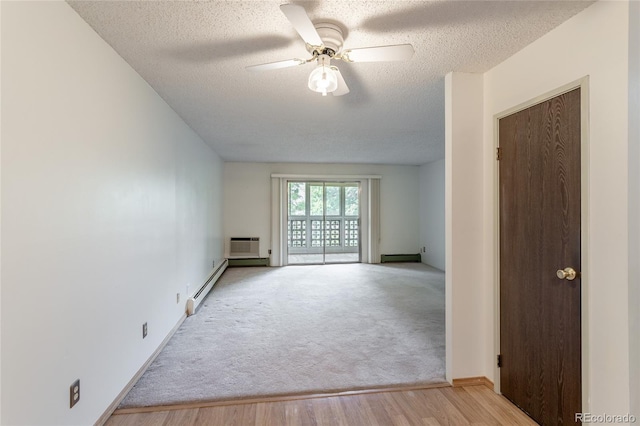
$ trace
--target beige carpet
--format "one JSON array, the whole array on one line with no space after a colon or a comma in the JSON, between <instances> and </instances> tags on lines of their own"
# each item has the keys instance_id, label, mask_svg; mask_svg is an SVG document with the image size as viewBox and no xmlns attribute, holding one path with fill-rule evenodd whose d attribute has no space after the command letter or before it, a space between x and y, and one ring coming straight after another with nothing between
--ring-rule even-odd
<instances>
[{"instance_id":1,"label":"beige carpet","mask_svg":"<svg viewBox=\"0 0 640 426\"><path fill-rule=\"evenodd\" d=\"M315 266L291 266L280 268L228 268L195 315L187 319L147 371L123 401L120 408L176 404L237 398L307 393L319 393L404 385L418 385L444 381L445 336L444 325L444 272L416 263L378 265L354 264Z\"/></svg>"}]
</instances>

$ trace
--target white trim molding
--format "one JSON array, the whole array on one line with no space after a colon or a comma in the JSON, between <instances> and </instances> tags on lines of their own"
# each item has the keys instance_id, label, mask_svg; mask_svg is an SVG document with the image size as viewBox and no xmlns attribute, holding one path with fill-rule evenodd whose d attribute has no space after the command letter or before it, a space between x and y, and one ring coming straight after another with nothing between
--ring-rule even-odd
<instances>
[{"instance_id":1,"label":"white trim molding","mask_svg":"<svg viewBox=\"0 0 640 426\"><path fill-rule=\"evenodd\" d=\"M589 298L589 236L588 232L589 226L589 149L590 145L589 132L590 115L589 110L589 75L494 115L494 153L499 144L499 120L505 117L578 88L581 89L581 234L581 329L582 383L582 408L584 412L588 412L590 407L589 388L590 381L589 370L590 360L589 353L589 315L590 311ZM500 236L499 221L500 217L499 168L498 162L494 162L493 168L494 182L494 259L494 298L495 308L494 313L495 355L500 354L500 253L499 246ZM495 365L494 374L496 379L494 383L496 392L500 393L500 369Z\"/></svg>"}]
</instances>

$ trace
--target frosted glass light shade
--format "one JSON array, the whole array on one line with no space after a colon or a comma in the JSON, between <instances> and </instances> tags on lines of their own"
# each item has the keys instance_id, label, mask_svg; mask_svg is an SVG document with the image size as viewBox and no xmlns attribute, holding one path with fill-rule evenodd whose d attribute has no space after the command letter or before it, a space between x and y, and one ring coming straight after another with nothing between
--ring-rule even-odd
<instances>
[{"instance_id":1,"label":"frosted glass light shade","mask_svg":"<svg viewBox=\"0 0 640 426\"><path fill-rule=\"evenodd\" d=\"M326 97L326 94L334 91L337 89L338 83L336 73L329 67L322 64L314 69L309 76L308 87L313 91L321 93Z\"/></svg>"}]
</instances>

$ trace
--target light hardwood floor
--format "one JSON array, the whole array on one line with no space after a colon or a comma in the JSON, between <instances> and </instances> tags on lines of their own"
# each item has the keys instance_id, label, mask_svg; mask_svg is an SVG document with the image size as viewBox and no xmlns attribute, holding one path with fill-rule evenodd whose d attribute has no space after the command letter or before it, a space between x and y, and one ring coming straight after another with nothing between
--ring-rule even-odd
<instances>
[{"instance_id":1,"label":"light hardwood floor","mask_svg":"<svg viewBox=\"0 0 640 426\"><path fill-rule=\"evenodd\" d=\"M446 387L412 390L405 390L277 401L245 403L132 414L116 414L110 417L107 426L158 425L177 425L181 426L204 425L262 425L266 426L303 425L393 426L462 425L536 425L532 420L507 400L485 386Z\"/></svg>"}]
</instances>

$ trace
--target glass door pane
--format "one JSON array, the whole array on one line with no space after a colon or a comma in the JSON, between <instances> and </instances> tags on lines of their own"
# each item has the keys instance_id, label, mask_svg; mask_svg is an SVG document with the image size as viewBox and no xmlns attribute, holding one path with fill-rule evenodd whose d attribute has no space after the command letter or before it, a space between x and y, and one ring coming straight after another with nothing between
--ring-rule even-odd
<instances>
[{"instance_id":1,"label":"glass door pane","mask_svg":"<svg viewBox=\"0 0 640 426\"><path fill-rule=\"evenodd\" d=\"M324 185L320 184L312 183L310 186L310 215L320 217L324 215Z\"/></svg>"},{"instance_id":2,"label":"glass door pane","mask_svg":"<svg viewBox=\"0 0 640 426\"><path fill-rule=\"evenodd\" d=\"M359 260L352 260L354 261L359 261L360 247L360 241L359 194L359 184L347 184L344 188L344 237L343 244L344 252L349 254L353 259L357 255Z\"/></svg>"},{"instance_id":3,"label":"glass door pane","mask_svg":"<svg viewBox=\"0 0 640 426\"><path fill-rule=\"evenodd\" d=\"M359 183L325 182L288 182L287 230L288 252L288 264L314 264L360 262L359 203Z\"/></svg>"},{"instance_id":4,"label":"glass door pane","mask_svg":"<svg viewBox=\"0 0 640 426\"><path fill-rule=\"evenodd\" d=\"M326 184L325 187L326 192L325 207L325 216L339 216L341 212L341 201L340 192L341 186Z\"/></svg>"},{"instance_id":5,"label":"glass door pane","mask_svg":"<svg viewBox=\"0 0 640 426\"><path fill-rule=\"evenodd\" d=\"M307 244L307 233L306 208L306 183L302 182L289 182L287 189L287 236L288 254L296 253L305 251Z\"/></svg>"},{"instance_id":6,"label":"glass door pane","mask_svg":"<svg viewBox=\"0 0 640 426\"><path fill-rule=\"evenodd\" d=\"M302 182L290 182L289 185L288 197L289 195L288 210L289 216L304 216L306 213L306 183Z\"/></svg>"},{"instance_id":7,"label":"glass door pane","mask_svg":"<svg viewBox=\"0 0 640 426\"><path fill-rule=\"evenodd\" d=\"M345 186L345 216L359 216L359 188L356 184L356 186Z\"/></svg>"},{"instance_id":8,"label":"glass door pane","mask_svg":"<svg viewBox=\"0 0 640 426\"><path fill-rule=\"evenodd\" d=\"M324 263L324 236L323 232L324 222L324 183L314 182L309 184L310 193L309 221L311 232L310 239L310 243L305 256L298 259L298 263L308 263L319 264Z\"/></svg>"},{"instance_id":9,"label":"glass door pane","mask_svg":"<svg viewBox=\"0 0 640 426\"><path fill-rule=\"evenodd\" d=\"M358 183L351 183L347 182L335 185L334 195L339 201L336 208L331 209L332 216L329 216L329 203L327 203L327 222L329 227L328 234L332 237L329 243L329 236L326 237L328 241L325 253L325 263L347 263L360 261L359 202L360 196Z\"/></svg>"}]
</instances>

